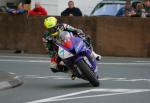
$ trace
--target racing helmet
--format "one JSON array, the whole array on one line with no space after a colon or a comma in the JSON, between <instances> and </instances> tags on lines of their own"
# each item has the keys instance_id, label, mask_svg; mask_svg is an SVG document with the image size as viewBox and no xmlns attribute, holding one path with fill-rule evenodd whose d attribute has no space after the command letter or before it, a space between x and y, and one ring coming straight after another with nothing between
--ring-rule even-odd
<instances>
[{"instance_id":1,"label":"racing helmet","mask_svg":"<svg viewBox=\"0 0 150 103\"><path fill-rule=\"evenodd\" d=\"M44 25L49 32L52 36L57 36L59 32L58 33L57 23L57 19L54 17L47 17L44 21Z\"/></svg>"}]
</instances>

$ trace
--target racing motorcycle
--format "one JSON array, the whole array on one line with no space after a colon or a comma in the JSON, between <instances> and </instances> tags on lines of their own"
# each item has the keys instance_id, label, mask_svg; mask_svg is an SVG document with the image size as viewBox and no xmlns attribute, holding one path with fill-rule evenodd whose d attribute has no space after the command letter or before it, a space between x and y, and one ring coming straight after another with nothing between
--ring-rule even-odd
<instances>
[{"instance_id":1,"label":"racing motorcycle","mask_svg":"<svg viewBox=\"0 0 150 103\"><path fill-rule=\"evenodd\" d=\"M73 77L75 77L89 81L90 84L95 87L99 86L99 84L100 84L98 79L99 77L97 71L98 71L97 69L96 62L96 58L92 57L92 52L87 46L85 42L81 38L77 36L73 36L73 34L69 32L65 31L62 31L59 36L60 39L56 41L55 42L55 43L58 47L58 55L62 60L65 65L72 74Z\"/></svg>"}]
</instances>

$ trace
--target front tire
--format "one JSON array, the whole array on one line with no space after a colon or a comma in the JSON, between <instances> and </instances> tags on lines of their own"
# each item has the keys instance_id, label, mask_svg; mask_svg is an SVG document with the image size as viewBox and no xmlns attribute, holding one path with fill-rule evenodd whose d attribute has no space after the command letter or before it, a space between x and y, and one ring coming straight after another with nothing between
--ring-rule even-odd
<instances>
[{"instance_id":1,"label":"front tire","mask_svg":"<svg viewBox=\"0 0 150 103\"><path fill-rule=\"evenodd\" d=\"M81 60L78 64L77 62L77 65L83 74L86 78L92 85L92 86L96 87L100 85L99 81L97 77L94 73L93 70L92 72L88 65L83 61L85 60Z\"/></svg>"}]
</instances>

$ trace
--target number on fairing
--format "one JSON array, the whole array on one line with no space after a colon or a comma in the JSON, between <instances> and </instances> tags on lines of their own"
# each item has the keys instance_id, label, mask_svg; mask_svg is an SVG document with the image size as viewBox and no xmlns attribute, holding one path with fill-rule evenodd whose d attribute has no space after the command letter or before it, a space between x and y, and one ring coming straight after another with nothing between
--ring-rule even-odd
<instances>
[{"instance_id":1,"label":"number on fairing","mask_svg":"<svg viewBox=\"0 0 150 103\"><path fill-rule=\"evenodd\" d=\"M73 56L72 54L61 47L59 47L58 54L60 58L65 59L70 57Z\"/></svg>"}]
</instances>

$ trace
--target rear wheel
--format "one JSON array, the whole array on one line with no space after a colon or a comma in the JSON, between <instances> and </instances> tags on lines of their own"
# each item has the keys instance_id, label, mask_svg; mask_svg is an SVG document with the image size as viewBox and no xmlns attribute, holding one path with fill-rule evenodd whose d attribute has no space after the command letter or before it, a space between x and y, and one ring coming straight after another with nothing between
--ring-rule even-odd
<instances>
[{"instance_id":1,"label":"rear wheel","mask_svg":"<svg viewBox=\"0 0 150 103\"><path fill-rule=\"evenodd\" d=\"M99 81L97 77L94 73L92 70L91 72L91 70L87 64L82 60L82 62L81 60L78 64L77 62L77 65L83 74L86 78L92 85L92 86L96 87L100 85Z\"/></svg>"}]
</instances>

